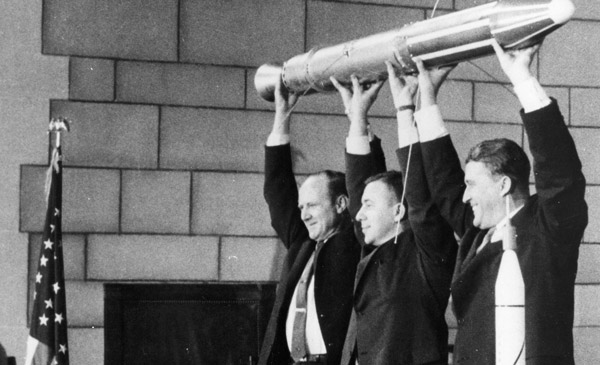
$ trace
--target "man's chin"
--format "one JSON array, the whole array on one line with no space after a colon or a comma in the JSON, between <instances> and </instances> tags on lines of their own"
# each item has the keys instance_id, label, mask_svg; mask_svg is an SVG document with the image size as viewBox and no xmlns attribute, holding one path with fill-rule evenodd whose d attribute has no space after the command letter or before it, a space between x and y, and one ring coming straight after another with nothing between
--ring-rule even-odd
<instances>
[{"instance_id":1,"label":"man's chin","mask_svg":"<svg viewBox=\"0 0 600 365\"><path fill-rule=\"evenodd\" d=\"M309 237L311 240L318 241L323 240L325 235L319 232L315 232L313 233L309 232Z\"/></svg>"},{"instance_id":2,"label":"man's chin","mask_svg":"<svg viewBox=\"0 0 600 365\"><path fill-rule=\"evenodd\" d=\"M364 231L363 233L362 231L364 239L364 243L368 245L372 244L374 240L365 235Z\"/></svg>"},{"instance_id":3,"label":"man's chin","mask_svg":"<svg viewBox=\"0 0 600 365\"><path fill-rule=\"evenodd\" d=\"M489 229L493 227L495 225L493 224L484 224L481 222L475 222L474 220L473 225L473 226L481 230Z\"/></svg>"}]
</instances>

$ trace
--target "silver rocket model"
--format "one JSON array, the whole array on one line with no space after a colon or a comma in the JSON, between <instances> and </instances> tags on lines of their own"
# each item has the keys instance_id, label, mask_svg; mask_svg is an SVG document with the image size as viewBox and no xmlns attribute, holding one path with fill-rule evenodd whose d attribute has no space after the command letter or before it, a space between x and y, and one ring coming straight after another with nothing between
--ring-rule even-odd
<instances>
[{"instance_id":1,"label":"silver rocket model","mask_svg":"<svg viewBox=\"0 0 600 365\"><path fill-rule=\"evenodd\" d=\"M496 365L525 365L526 354L525 337L526 333L525 316L525 286L517 255L515 251L517 247L515 227L511 223L507 211L507 223L504 231L503 246L504 251L502 255L495 287L495 319Z\"/></svg>"},{"instance_id":2,"label":"silver rocket model","mask_svg":"<svg viewBox=\"0 0 600 365\"><path fill-rule=\"evenodd\" d=\"M428 67L451 64L495 53L490 42L495 38L504 49L521 48L541 41L544 37L568 21L574 13L574 6L571 0L500 0L431 19L406 25L400 28L331 46L313 49L306 53L292 57L281 66L277 64L266 64L259 67L255 76L255 86L260 96L267 101L273 101L275 86L281 76L287 89L295 93L302 94L334 90L329 77L334 77L343 83L350 83L350 75L355 74L361 82L368 82L388 78L384 61L389 61L399 69L408 72L417 71L412 57L420 57Z\"/></svg>"}]
</instances>

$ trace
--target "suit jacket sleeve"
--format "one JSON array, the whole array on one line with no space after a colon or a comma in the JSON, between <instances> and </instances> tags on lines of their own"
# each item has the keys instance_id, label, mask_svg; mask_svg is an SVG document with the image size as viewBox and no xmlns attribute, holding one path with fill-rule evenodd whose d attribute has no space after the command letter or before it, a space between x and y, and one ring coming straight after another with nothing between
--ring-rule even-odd
<instances>
[{"instance_id":1,"label":"suit jacket sleeve","mask_svg":"<svg viewBox=\"0 0 600 365\"><path fill-rule=\"evenodd\" d=\"M346 153L346 185L349 197L349 211L354 227L356 235L360 244L364 246L364 237L357 221L356 216L361 207L361 199L364 188L364 183L369 177L386 171L384 154L381 146L381 142L377 137L370 143L371 149L371 153L364 155L357 155Z\"/></svg>"},{"instance_id":2,"label":"suit jacket sleeve","mask_svg":"<svg viewBox=\"0 0 600 365\"><path fill-rule=\"evenodd\" d=\"M375 165L375 170L378 173L387 171L385 160L385 156L381 144L381 139L374 135L374 139L370 143L371 153L372 157L372 161Z\"/></svg>"},{"instance_id":3,"label":"suit jacket sleeve","mask_svg":"<svg viewBox=\"0 0 600 365\"><path fill-rule=\"evenodd\" d=\"M264 195L266 201L269 208L272 226L283 243L288 249L293 242L302 242L308 238L308 232L304 224L301 219L300 212L297 205L298 199L298 190L292 169L291 152L290 144L276 146L265 146L265 170Z\"/></svg>"},{"instance_id":4,"label":"suit jacket sleeve","mask_svg":"<svg viewBox=\"0 0 600 365\"><path fill-rule=\"evenodd\" d=\"M405 180L405 196L408 206L408 218L422 256L429 264L424 266L427 268L431 265L445 265L452 270L457 248L457 244L450 226L443 218L433 200L427 186L423 163L420 143L418 143L396 150L401 171ZM407 161L410 154L410 163Z\"/></svg>"},{"instance_id":5,"label":"suit jacket sleeve","mask_svg":"<svg viewBox=\"0 0 600 365\"><path fill-rule=\"evenodd\" d=\"M430 193L441 214L460 238L472 226L473 218L472 211L468 205L463 203L462 199L465 188L464 179L464 173L461 167L459 158L449 135L444 137L421 143L423 167Z\"/></svg>"},{"instance_id":6,"label":"suit jacket sleeve","mask_svg":"<svg viewBox=\"0 0 600 365\"><path fill-rule=\"evenodd\" d=\"M547 232L554 236L564 238L563 242L573 241L573 237L581 236L588 220L587 211L587 206L584 200L585 186L586 182L582 172L582 166L577 153L574 142L565 124L555 99L550 105L530 113L520 111L527 134L530 148L533 158L533 168L535 179L535 184L538 197L540 223Z\"/></svg>"}]
</instances>

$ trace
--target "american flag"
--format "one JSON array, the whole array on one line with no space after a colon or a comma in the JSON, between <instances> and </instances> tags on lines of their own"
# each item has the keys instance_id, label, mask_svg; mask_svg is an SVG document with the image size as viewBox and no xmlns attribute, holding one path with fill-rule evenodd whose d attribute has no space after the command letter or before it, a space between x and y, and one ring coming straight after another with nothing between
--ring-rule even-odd
<instances>
[{"instance_id":1,"label":"american flag","mask_svg":"<svg viewBox=\"0 0 600 365\"><path fill-rule=\"evenodd\" d=\"M35 287L33 295L34 303L30 326L30 332L27 345L26 365L69 365L69 353L67 337L67 321L61 228L62 204L62 157L60 147L54 149L52 159L48 173L50 186L47 198L47 209L37 273L35 277Z\"/></svg>"}]
</instances>

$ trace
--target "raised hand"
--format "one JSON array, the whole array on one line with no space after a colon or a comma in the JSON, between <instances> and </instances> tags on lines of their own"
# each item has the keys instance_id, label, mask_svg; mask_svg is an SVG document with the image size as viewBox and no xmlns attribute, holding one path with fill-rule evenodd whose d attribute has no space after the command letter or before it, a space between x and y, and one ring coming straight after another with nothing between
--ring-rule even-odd
<instances>
[{"instance_id":1,"label":"raised hand","mask_svg":"<svg viewBox=\"0 0 600 365\"><path fill-rule=\"evenodd\" d=\"M530 67L534 56L538 51L541 46L541 42L526 48L508 51L504 51L497 41L493 39L492 45L496 53L497 57L504 72L510 80L513 85L514 86L534 76L531 74Z\"/></svg>"},{"instance_id":2,"label":"raised hand","mask_svg":"<svg viewBox=\"0 0 600 365\"><path fill-rule=\"evenodd\" d=\"M368 111L376 99L381 88L385 80L380 80L374 83L361 85L355 75L351 75L352 89L344 86L333 77L330 78L334 86L338 91L342 99L345 108L345 112L352 123L356 123L363 124L365 129L366 127Z\"/></svg>"},{"instance_id":3,"label":"raised hand","mask_svg":"<svg viewBox=\"0 0 600 365\"><path fill-rule=\"evenodd\" d=\"M428 71L420 58L415 58L414 61L419 72L418 81L421 99L421 106L423 107L437 104L437 95L440 88L450 72L456 67L456 64L434 68Z\"/></svg>"},{"instance_id":4,"label":"raised hand","mask_svg":"<svg viewBox=\"0 0 600 365\"><path fill-rule=\"evenodd\" d=\"M418 82L416 77L412 75L402 75L398 76L390 61L385 62L387 68L389 83L394 105L397 110L400 107L414 105L414 100L418 87Z\"/></svg>"},{"instance_id":5,"label":"raised hand","mask_svg":"<svg viewBox=\"0 0 600 365\"><path fill-rule=\"evenodd\" d=\"M282 79L280 78L276 86L274 95L275 97L275 115L274 128L280 128L280 132L287 134L289 134L289 118L295 105L299 99L299 95L290 92L285 86Z\"/></svg>"}]
</instances>

